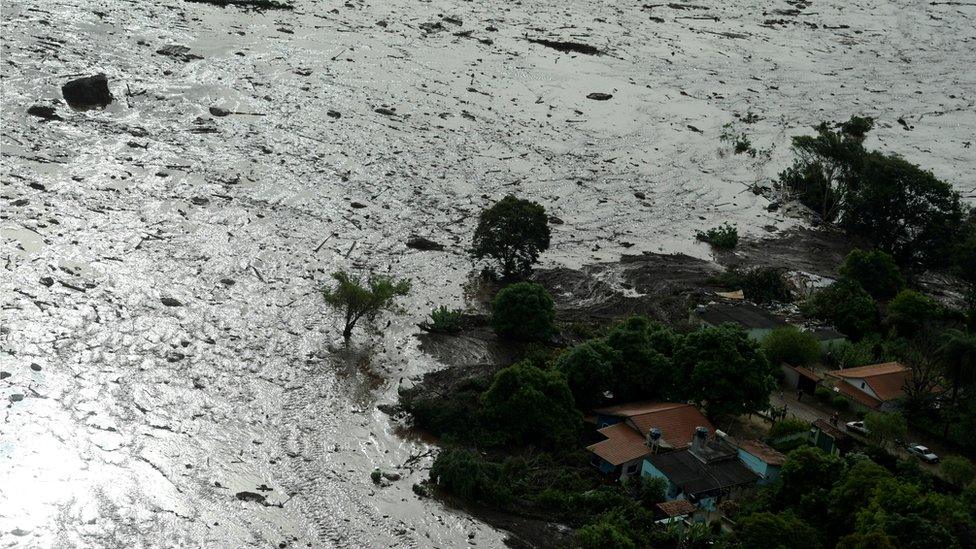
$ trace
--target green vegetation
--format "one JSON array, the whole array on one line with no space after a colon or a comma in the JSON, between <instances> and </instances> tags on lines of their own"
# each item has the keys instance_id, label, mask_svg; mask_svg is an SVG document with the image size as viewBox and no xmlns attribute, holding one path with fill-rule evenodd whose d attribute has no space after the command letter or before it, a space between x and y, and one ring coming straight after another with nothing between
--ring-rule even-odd
<instances>
[{"instance_id":1,"label":"green vegetation","mask_svg":"<svg viewBox=\"0 0 976 549\"><path fill-rule=\"evenodd\" d=\"M507 444L528 444L552 448L564 448L575 444L580 433L582 416L575 406L572 394L563 376L555 370L541 370L526 360L506 368L497 373L491 385L482 398L484 416L496 434L501 436Z\"/></svg>"},{"instance_id":2,"label":"green vegetation","mask_svg":"<svg viewBox=\"0 0 976 549\"><path fill-rule=\"evenodd\" d=\"M815 127L817 135L793 137L794 164L779 175L783 187L827 222L836 222L850 235L866 239L876 248L891 255L898 264L913 270L930 267L948 267L966 233L961 230L965 213L958 193L931 173L897 156L867 151L863 146L865 135L874 126L870 118L852 117L848 122L841 124L821 124Z\"/></svg>"},{"instance_id":3,"label":"green vegetation","mask_svg":"<svg viewBox=\"0 0 976 549\"><path fill-rule=\"evenodd\" d=\"M799 419L789 418L777 422L771 427L767 437L770 440L774 440L799 433L804 433L810 431L810 423Z\"/></svg>"},{"instance_id":4,"label":"green vegetation","mask_svg":"<svg viewBox=\"0 0 976 549\"><path fill-rule=\"evenodd\" d=\"M865 335L876 330L878 323L878 313L876 304L869 294L857 283L851 280L842 279L814 293L804 304L803 308L805 313L809 316L829 322L843 333L855 340L859 339Z\"/></svg>"},{"instance_id":5,"label":"green vegetation","mask_svg":"<svg viewBox=\"0 0 976 549\"><path fill-rule=\"evenodd\" d=\"M439 333L456 333L460 331L461 327L462 311L458 310L450 310L444 305L432 310L430 315L431 323L426 327L430 332Z\"/></svg>"},{"instance_id":6,"label":"green vegetation","mask_svg":"<svg viewBox=\"0 0 976 549\"><path fill-rule=\"evenodd\" d=\"M547 216L544 207L532 201L520 199L510 195L506 197L481 213L473 239L472 256L479 260L488 258L496 263L499 274L505 278L518 278L527 275L540 254L548 248L550 243L550 233Z\"/></svg>"},{"instance_id":7,"label":"green vegetation","mask_svg":"<svg viewBox=\"0 0 976 549\"><path fill-rule=\"evenodd\" d=\"M794 366L808 366L816 362L821 355L819 341L810 332L801 331L794 326L784 326L771 331L762 342L762 349L772 365L776 366L784 362Z\"/></svg>"},{"instance_id":8,"label":"green vegetation","mask_svg":"<svg viewBox=\"0 0 976 549\"><path fill-rule=\"evenodd\" d=\"M525 282L521 282L509 286L501 290L492 302L492 314L491 323L496 333L502 338L527 341L548 341L555 332L554 322L555 316L553 300L545 288L538 284Z\"/></svg>"},{"instance_id":9,"label":"green vegetation","mask_svg":"<svg viewBox=\"0 0 976 549\"><path fill-rule=\"evenodd\" d=\"M899 413L869 412L864 419L864 424L868 431L868 438L872 443L881 448L886 448L894 441L904 439L907 433L907 423L904 417Z\"/></svg>"},{"instance_id":10,"label":"green vegetation","mask_svg":"<svg viewBox=\"0 0 976 549\"><path fill-rule=\"evenodd\" d=\"M840 268L841 275L858 283L873 297L877 299L889 299L893 297L904 287L905 283L901 274L891 255L877 250L867 251L855 249L845 259L844 263Z\"/></svg>"},{"instance_id":11,"label":"green vegetation","mask_svg":"<svg viewBox=\"0 0 976 549\"><path fill-rule=\"evenodd\" d=\"M599 341L593 341L576 346L564 352L556 361L556 367L564 376L573 395L576 405L583 410L590 410L605 401L605 394L612 388L613 372L612 365L614 358L612 349L604 343Z\"/></svg>"},{"instance_id":12,"label":"green vegetation","mask_svg":"<svg viewBox=\"0 0 976 549\"><path fill-rule=\"evenodd\" d=\"M976 476L976 468L970 460L964 457L956 455L951 455L943 458L940 465L941 472L946 480L958 488L963 488L971 484Z\"/></svg>"},{"instance_id":13,"label":"green vegetation","mask_svg":"<svg viewBox=\"0 0 976 549\"><path fill-rule=\"evenodd\" d=\"M766 512L760 512L745 516L736 527L735 540L745 548L798 549L822 549L817 530L797 517L791 512L776 513Z\"/></svg>"},{"instance_id":14,"label":"green vegetation","mask_svg":"<svg viewBox=\"0 0 976 549\"><path fill-rule=\"evenodd\" d=\"M697 240L705 242L716 248L727 250L734 249L739 240L737 228L733 225L726 223L718 227L711 228L703 232L699 230L696 234Z\"/></svg>"},{"instance_id":15,"label":"green vegetation","mask_svg":"<svg viewBox=\"0 0 976 549\"><path fill-rule=\"evenodd\" d=\"M753 302L761 304L773 302L792 302L792 295L782 270L771 267L756 267L742 271L734 267L724 273L715 277L714 282L730 289L741 289L745 298Z\"/></svg>"},{"instance_id":16,"label":"green vegetation","mask_svg":"<svg viewBox=\"0 0 976 549\"><path fill-rule=\"evenodd\" d=\"M410 282L406 280L396 281L390 277L379 275L370 275L365 282L343 271L339 271L331 274L336 283L336 287L326 287L321 290L325 301L328 306L340 312L344 317L343 338L348 341L357 322L364 317L371 321L381 312L395 310L394 301L397 297L407 295L410 289Z\"/></svg>"},{"instance_id":17,"label":"green vegetation","mask_svg":"<svg viewBox=\"0 0 976 549\"><path fill-rule=\"evenodd\" d=\"M888 306L886 323L894 328L897 334L903 337L912 337L916 335L925 327L940 320L944 315L943 307L936 301L914 290L903 290L892 299Z\"/></svg>"}]
</instances>

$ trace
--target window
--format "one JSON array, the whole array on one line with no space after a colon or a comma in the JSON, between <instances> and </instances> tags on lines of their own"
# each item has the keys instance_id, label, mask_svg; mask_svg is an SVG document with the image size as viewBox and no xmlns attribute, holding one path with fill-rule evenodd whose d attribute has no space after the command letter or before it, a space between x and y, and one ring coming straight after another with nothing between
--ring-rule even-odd
<instances>
[{"instance_id":1,"label":"window","mask_svg":"<svg viewBox=\"0 0 976 549\"><path fill-rule=\"evenodd\" d=\"M626 472L631 475L636 474L638 468L638 464L634 463L627 467Z\"/></svg>"}]
</instances>

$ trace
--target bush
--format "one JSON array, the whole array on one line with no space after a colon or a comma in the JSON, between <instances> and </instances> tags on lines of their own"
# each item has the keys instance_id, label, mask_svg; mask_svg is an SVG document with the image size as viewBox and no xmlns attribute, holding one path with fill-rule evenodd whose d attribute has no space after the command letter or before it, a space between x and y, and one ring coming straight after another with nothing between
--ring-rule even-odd
<instances>
[{"instance_id":1,"label":"bush","mask_svg":"<svg viewBox=\"0 0 976 549\"><path fill-rule=\"evenodd\" d=\"M705 232L699 231L696 234L697 240L706 242L716 248L729 250L735 248L738 242L739 238L738 232L735 226L726 223L721 226L709 229Z\"/></svg>"},{"instance_id":2,"label":"bush","mask_svg":"<svg viewBox=\"0 0 976 549\"><path fill-rule=\"evenodd\" d=\"M851 405L849 400L844 396L839 394L834 397L832 403L833 407L840 411L848 411Z\"/></svg>"},{"instance_id":3,"label":"bush","mask_svg":"<svg viewBox=\"0 0 976 549\"><path fill-rule=\"evenodd\" d=\"M791 512L777 513L762 512L749 515L741 518L738 522L735 535L743 548L794 549L820 549L822 546L820 542L821 535L818 531Z\"/></svg>"},{"instance_id":4,"label":"bush","mask_svg":"<svg viewBox=\"0 0 976 549\"><path fill-rule=\"evenodd\" d=\"M550 233L547 216L544 207L532 201L519 199L513 196L507 196L491 207L482 212L473 239L472 256L478 260L488 258L494 261L500 269L500 273L504 278L521 277L528 273L540 254L548 248L550 243Z\"/></svg>"},{"instance_id":5,"label":"bush","mask_svg":"<svg viewBox=\"0 0 976 549\"><path fill-rule=\"evenodd\" d=\"M772 365L777 366L784 362L796 366L806 366L816 362L820 355L820 345L818 339L808 332L801 331L793 326L784 326L771 331L762 342L762 347L764 352Z\"/></svg>"},{"instance_id":6,"label":"bush","mask_svg":"<svg viewBox=\"0 0 976 549\"><path fill-rule=\"evenodd\" d=\"M492 302L492 325L496 333L503 338L531 341L548 341L554 333L554 302L545 288L538 284L525 282L521 282L502 289Z\"/></svg>"},{"instance_id":7,"label":"bush","mask_svg":"<svg viewBox=\"0 0 976 549\"><path fill-rule=\"evenodd\" d=\"M876 304L869 294L857 283L850 280L842 279L820 290L812 295L804 305L804 312L811 316L831 323L840 331L854 339L859 339L877 328L878 314Z\"/></svg>"},{"instance_id":8,"label":"bush","mask_svg":"<svg viewBox=\"0 0 976 549\"><path fill-rule=\"evenodd\" d=\"M430 480L460 498L470 501L503 507L512 501L513 495L503 475L501 466L487 461L474 451L459 449L445 449L437 456L429 472Z\"/></svg>"},{"instance_id":9,"label":"bush","mask_svg":"<svg viewBox=\"0 0 976 549\"><path fill-rule=\"evenodd\" d=\"M613 376L612 362L613 358L613 351L604 343L596 341L578 345L564 352L556 361L556 367L565 377L572 393L577 407L583 410L588 410L603 402L605 393L612 388Z\"/></svg>"},{"instance_id":10,"label":"bush","mask_svg":"<svg viewBox=\"0 0 976 549\"><path fill-rule=\"evenodd\" d=\"M651 321L645 317L635 316L617 324L608 333L604 341L612 351L611 366L613 371L612 384L612 391L615 398L622 401L660 398L672 396L672 391L680 385L676 377L678 373L672 365L670 359L678 338L670 328Z\"/></svg>"},{"instance_id":11,"label":"bush","mask_svg":"<svg viewBox=\"0 0 976 549\"><path fill-rule=\"evenodd\" d=\"M668 482L660 477L640 477L638 492L639 498L642 504L651 509L654 504L660 503L666 501L667 495Z\"/></svg>"},{"instance_id":12,"label":"bush","mask_svg":"<svg viewBox=\"0 0 976 549\"><path fill-rule=\"evenodd\" d=\"M439 333L456 333L460 331L461 327L462 311L458 310L450 310L443 305L433 310L430 315L431 321L427 328L430 332Z\"/></svg>"},{"instance_id":13,"label":"bush","mask_svg":"<svg viewBox=\"0 0 976 549\"><path fill-rule=\"evenodd\" d=\"M928 324L938 321L944 316L944 309L938 302L918 292L911 290L903 290L896 295L894 299L889 303L886 320L888 324L895 328L897 334L906 337L912 337Z\"/></svg>"},{"instance_id":14,"label":"bush","mask_svg":"<svg viewBox=\"0 0 976 549\"><path fill-rule=\"evenodd\" d=\"M832 399L834 395L834 392L826 387L822 386L818 386L815 390L815 398L819 401L825 403Z\"/></svg>"},{"instance_id":15,"label":"bush","mask_svg":"<svg viewBox=\"0 0 976 549\"><path fill-rule=\"evenodd\" d=\"M889 299L895 296L904 286L904 280L891 255L881 251L863 251L858 248L849 253L840 269L840 274L859 283L870 295L877 299Z\"/></svg>"},{"instance_id":16,"label":"bush","mask_svg":"<svg viewBox=\"0 0 976 549\"><path fill-rule=\"evenodd\" d=\"M886 448L890 443L905 437L907 433L907 423L904 417L900 413L868 412L864 419L865 428L869 431L868 437L874 444L880 448Z\"/></svg>"},{"instance_id":17,"label":"bush","mask_svg":"<svg viewBox=\"0 0 976 549\"><path fill-rule=\"evenodd\" d=\"M940 465L940 470L944 478L950 483L959 488L963 488L970 484L976 476L976 468L970 460L964 457L956 455L945 456Z\"/></svg>"},{"instance_id":18,"label":"bush","mask_svg":"<svg viewBox=\"0 0 976 549\"><path fill-rule=\"evenodd\" d=\"M562 375L555 371L544 371L524 361L503 369L496 374L490 387L482 396L483 412L486 419L499 435L511 443L534 445L553 448L565 448L575 443L581 428L582 416L575 406L570 389Z\"/></svg>"},{"instance_id":19,"label":"bush","mask_svg":"<svg viewBox=\"0 0 976 549\"><path fill-rule=\"evenodd\" d=\"M627 529L622 527L614 522L608 521L601 521L596 523L584 526L576 532L576 543L579 548L584 549L604 549L608 548L623 549L635 549L637 546L634 542L627 534Z\"/></svg>"},{"instance_id":20,"label":"bush","mask_svg":"<svg viewBox=\"0 0 976 549\"><path fill-rule=\"evenodd\" d=\"M775 301L782 302L792 302L792 295L782 270L771 267L757 267L743 271L734 267L715 278L715 282L723 286L742 290L745 298L756 303L766 303Z\"/></svg>"},{"instance_id":21,"label":"bush","mask_svg":"<svg viewBox=\"0 0 976 549\"><path fill-rule=\"evenodd\" d=\"M788 418L775 423L771 428L768 434L768 439L773 440L789 436L795 434L809 431L810 427L810 423L796 418Z\"/></svg>"}]
</instances>

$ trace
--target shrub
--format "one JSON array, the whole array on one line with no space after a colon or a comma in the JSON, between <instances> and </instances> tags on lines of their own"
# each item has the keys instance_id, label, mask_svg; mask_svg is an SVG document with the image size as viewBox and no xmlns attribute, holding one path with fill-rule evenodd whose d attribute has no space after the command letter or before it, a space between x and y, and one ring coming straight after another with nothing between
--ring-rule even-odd
<instances>
[{"instance_id":1,"label":"shrub","mask_svg":"<svg viewBox=\"0 0 976 549\"><path fill-rule=\"evenodd\" d=\"M773 440L789 436L795 434L809 431L810 427L810 423L796 418L788 418L775 423L771 428L768 434L768 439Z\"/></svg>"},{"instance_id":2,"label":"shrub","mask_svg":"<svg viewBox=\"0 0 976 549\"><path fill-rule=\"evenodd\" d=\"M938 302L918 292L911 290L902 290L889 302L886 321L893 327L899 335L907 337L913 336L926 325L942 318L944 309Z\"/></svg>"},{"instance_id":3,"label":"shrub","mask_svg":"<svg viewBox=\"0 0 976 549\"><path fill-rule=\"evenodd\" d=\"M761 512L742 517L738 522L735 535L743 548L795 549L820 549L822 546L820 542L821 537L818 531L791 512L778 513Z\"/></svg>"},{"instance_id":4,"label":"shrub","mask_svg":"<svg viewBox=\"0 0 976 549\"><path fill-rule=\"evenodd\" d=\"M500 506L505 506L512 501L512 492L502 477L501 467L497 464L487 461L474 451L459 449L445 449L437 456L429 472L430 480L444 489L465 500Z\"/></svg>"},{"instance_id":5,"label":"shrub","mask_svg":"<svg viewBox=\"0 0 976 549\"><path fill-rule=\"evenodd\" d=\"M548 292L540 284L521 282L502 289L492 302L492 325L496 333L503 338L531 341L547 341L554 332L554 303Z\"/></svg>"},{"instance_id":6,"label":"shrub","mask_svg":"<svg viewBox=\"0 0 976 549\"><path fill-rule=\"evenodd\" d=\"M895 296L904 286L904 280L891 255L881 251L863 251L858 248L849 253L840 269L841 275L856 281L873 297L879 299L889 299Z\"/></svg>"},{"instance_id":7,"label":"shrub","mask_svg":"<svg viewBox=\"0 0 976 549\"><path fill-rule=\"evenodd\" d=\"M865 428L869 431L868 438L876 445L881 448L886 448L888 444L896 440L904 438L907 433L907 423L904 417L900 413L868 412L864 419Z\"/></svg>"},{"instance_id":8,"label":"shrub","mask_svg":"<svg viewBox=\"0 0 976 549\"><path fill-rule=\"evenodd\" d=\"M651 509L654 504L664 502L667 498L667 494L668 482L660 477L640 477L638 492L639 498L642 504Z\"/></svg>"},{"instance_id":9,"label":"shrub","mask_svg":"<svg viewBox=\"0 0 976 549\"><path fill-rule=\"evenodd\" d=\"M772 267L757 267L743 271L734 267L715 278L715 282L729 288L741 289L745 298L756 303L766 303L775 301L788 302L792 301L792 296L788 284L782 271Z\"/></svg>"},{"instance_id":10,"label":"shrub","mask_svg":"<svg viewBox=\"0 0 976 549\"><path fill-rule=\"evenodd\" d=\"M608 548L625 549L634 549L637 547L633 540L626 534L627 530L614 522L608 521L601 521L581 527L576 533L576 543L579 548L584 549L604 549Z\"/></svg>"},{"instance_id":11,"label":"shrub","mask_svg":"<svg viewBox=\"0 0 976 549\"><path fill-rule=\"evenodd\" d=\"M850 280L842 279L820 290L812 295L804 305L804 310L808 315L831 323L839 330L853 339L858 339L876 329L878 314L876 304L869 294L857 283Z\"/></svg>"},{"instance_id":12,"label":"shrub","mask_svg":"<svg viewBox=\"0 0 976 549\"><path fill-rule=\"evenodd\" d=\"M381 470L377 468L372 471L370 475L371 479L373 483L379 485L382 479L382 474Z\"/></svg>"},{"instance_id":13,"label":"shrub","mask_svg":"<svg viewBox=\"0 0 976 549\"><path fill-rule=\"evenodd\" d=\"M612 392L615 398L623 401L658 398L670 395L672 390L679 385L676 375L680 373L673 368L669 357L673 353L677 338L671 329L641 316L635 316L617 324L608 333L604 341L613 352L611 356L611 365L613 372Z\"/></svg>"},{"instance_id":14,"label":"shrub","mask_svg":"<svg viewBox=\"0 0 976 549\"><path fill-rule=\"evenodd\" d=\"M503 277L508 278L526 276L540 254L548 248L550 243L550 233L547 216L544 207L536 203L511 196L507 196L481 213L473 239L472 256L476 259L490 258L497 264Z\"/></svg>"},{"instance_id":15,"label":"shrub","mask_svg":"<svg viewBox=\"0 0 976 549\"><path fill-rule=\"evenodd\" d=\"M458 310L450 310L443 305L431 311L431 322L428 327L429 331L437 333L456 333L460 331L461 327L462 311Z\"/></svg>"},{"instance_id":16,"label":"shrub","mask_svg":"<svg viewBox=\"0 0 976 549\"><path fill-rule=\"evenodd\" d=\"M826 387L822 386L818 386L815 390L815 398L821 402L825 403L833 398L834 392Z\"/></svg>"},{"instance_id":17,"label":"shrub","mask_svg":"<svg viewBox=\"0 0 976 549\"><path fill-rule=\"evenodd\" d=\"M321 290L327 305L341 312L344 316L344 325L343 336L346 341L350 339L352 331L358 321L364 317L371 321L383 310L393 310L395 297L407 295L410 289L410 282L406 280L396 281L390 277L378 275L372 275L364 282L355 278L344 271L338 271L331 275L337 284L334 288L326 287Z\"/></svg>"},{"instance_id":18,"label":"shrub","mask_svg":"<svg viewBox=\"0 0 976 549\"><path fill-rule=\"evenodd\" d=\"M850 407L850 402L845 396L837 394L839 395L834 396L832 403L833 407L840 411L847 411Z\"/></svg>"},{"instance_id":19,"label":"shrub","mask_svg":"<svg viewBox=\"0 0 976 549\"><path fill-rule=\"evenodd\" d=\"M976 476L976 468L970 460L964 457L956 455L945 456L940 465L940 470L944 478L953 485L959 488L963 488L970 484Z\"/></svg>"},{"instance_id":20,"label":"shrub","mask_svg":"<svg viewBox=\"0 0 976 549\"><path fill-rule=\"evenodd\" d=\"M771 331L762 342L762 348L772 365L777 366L782 363L798 366L806 366L815 362L820 356L820 346L818 340L808 332L801 331L793 326L784 326Z\"/></svg>"},{"instance_id":21,"label":"shrub","mask_svg":"<svg viewBox=\"0 0 976 549\"><path fill-rule=\"evenodd\" d=\"M697 240L706 242L716 248L729 250L735 248L738 242L739 238L738 232L735 226L726 223L721 226L709 229L705 232L699 231L696 234Z\"/></svg>"},{"instance_id":22,"label":"shrub","mask_svg":"<svg viewBox=\"0 0 976 549\"><path fill-rule=\"evenodd\" d=\"M564 378L559 372L542 370L524 361L503 369L496 374L490 387L482 396L483 411L485 417L501 436L515 444L530 444L554 448L567 447L575 443L580 431L582 416L575 407L572 394Z\"/></svg>"},{"instance_id":23,"label":"shrub","mask_svg":"<svg viewBox=\"0 0 976 549\"><path fill-rule=\"evenodd\" d=\"M613 371L611 363L613 359L613 351L605 343L594 341L575 346L562 354L556 361L556 367L565 377L572 393L577 407L583 410L588 410L601 403L604 399L604 393L612 388L613 378Z\"/></svg>"}]
</instances>

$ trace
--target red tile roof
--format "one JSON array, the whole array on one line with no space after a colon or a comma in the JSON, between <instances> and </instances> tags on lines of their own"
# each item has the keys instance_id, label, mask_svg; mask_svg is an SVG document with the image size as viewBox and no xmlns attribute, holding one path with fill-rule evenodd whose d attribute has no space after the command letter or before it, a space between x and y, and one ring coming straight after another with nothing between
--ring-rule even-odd
<instances>
[{"instance_id":1,"label":"red tile roof","mask_svg":"<svg viewBox=\"0 0 976 549\"><path fill-rule=\"evenodd\" d=\"M694 513L697 509L694 504L686 500L675 500L665 502L657 503L656 506L665 516L672 517L683 516Z\"/></svg>"},{"instance_id":2,"label":"red tile roof","mask_svg":"<svg viewBox=\"0 0 976 549\"><path fill-rule=\"evenodd\" d=\"M625 423L618 423L613 425L599 429L597 432L607 437L607 440L601 441L587 447L587 449L612 465L616 466L637 459L641 458L650 453L650 449L645 445L645 437Z\"/></svg>"},{"instance_id":3,"label":"red tile roof","mask_svg":"<svg viewBox=\"0 0 976 549\"><path fill-rule=\"evenodd\" d=\"M859 389L844 381L840 381L836 386L837 390L841 393L863 405L873 409L878 408L882 403L880 400L876 399L867 393Z\"/></svg>"},{"instance_id":4,"label":"red tile roof","mask_svg":"<svg viewBox=\"0 0 976 549\"><path fill-rule=\"evenodd\" d=\"M786 456L762 442L757 440L741 440L737 442L738 447L766 463L770 465L780 465L784 464L786 460Z\"/></svg>"},{"instance_id":5,"label":"red tile roof","mask_svg":"<svg viewBox=\"0 0 976 549\"><path fill-rule=\"evenodd\" d=\"M828 372L832 377L843 379L863 379L882 403L900 398L904 395L903 387L910 374L909 370L897 362L885 363ZM840 389L847 394L851 394L844 389Z\"/></svg>"},{"instance_id":6,"label":"red tile roof","mask_svg":"<svg viewBox=\"0 0 976 549\"><path fill-rule=\"evenodd\" d=\"M594 411L599 414L624 418L645 439L650 429L655 428L661 429L663 444L675 448L683 448L691 443L695 430L699 426L705 427L710 434L714 434L715 429L705 416L693 405L682 403L640 402L598 409Z\"/></svg>"}]
</instances>

